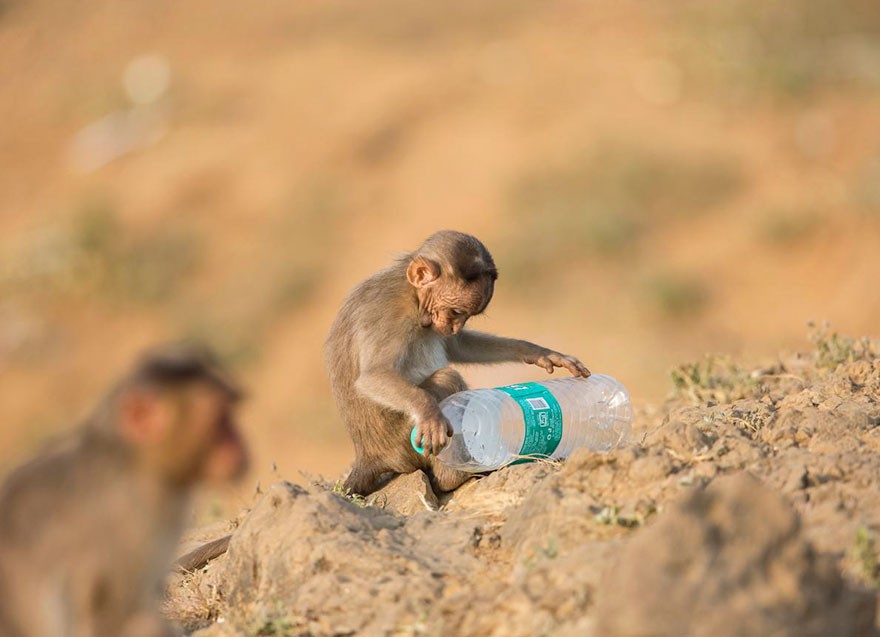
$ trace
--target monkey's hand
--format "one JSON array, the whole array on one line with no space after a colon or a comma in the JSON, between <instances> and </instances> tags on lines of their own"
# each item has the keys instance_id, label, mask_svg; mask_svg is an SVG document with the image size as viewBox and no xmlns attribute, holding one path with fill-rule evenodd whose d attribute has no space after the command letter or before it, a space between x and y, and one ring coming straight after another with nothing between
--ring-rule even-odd
<instances>
[{"instance_id":1,"label":"monkey's hand","mask_svg":"<svg viewBox=\"0 0 880 637\"><path fill-rule=\"evenodd\" d=\"M578 359L574 356L566 355L547 349L542 348L531 353L524 358L524 362L528 364L533 364L543 368L549 373L553 373L555 368L559 367L563 367L577 377L587 378L592 374L587 367Z\"/></svg>"},{"instance_id":2,"label":"monkey's hand","mask_svg":"<svg viewBox=\"0 0 880 637\"><path fill-rule=\"evenodd\" d=\"M416 425L415 443L424 450L424 455L437 455L446 445L449 439L453 434L453 429L451 424L438 408L435 413L419 420Z\"/></svg>"}]
</instances>

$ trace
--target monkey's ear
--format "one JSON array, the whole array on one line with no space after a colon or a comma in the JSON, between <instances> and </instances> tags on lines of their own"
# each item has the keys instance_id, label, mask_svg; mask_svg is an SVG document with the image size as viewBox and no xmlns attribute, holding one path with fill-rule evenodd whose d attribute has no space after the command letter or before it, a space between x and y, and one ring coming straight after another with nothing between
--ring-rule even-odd
<instances>
[{"instance_id":1,"label":"monkey's ear","mask_svg":"<svg viewBox=\"0 0 880 637\"><path fill-rule=\"evenodd\" d=\"M117 405L117 419L120 435L127 441L135 445L141 445L153 443L162 439L165 435L172 419L169 407L161 397L155 393L141 389L129 389L119 397Z\"/></svg>"},{"instance_id":2,"label":"monkey's ear","mask_svg":"<svg viewBox=\"0 0 880 637\"><path fill-rule=\"evenodd\" d=\"M411 260L407 268L407 278L410 284L417 288L425 287L434 281L439 278L441 271L439 265L435 262L422 256L417 256Z\"/></svg>"}]
</instances>

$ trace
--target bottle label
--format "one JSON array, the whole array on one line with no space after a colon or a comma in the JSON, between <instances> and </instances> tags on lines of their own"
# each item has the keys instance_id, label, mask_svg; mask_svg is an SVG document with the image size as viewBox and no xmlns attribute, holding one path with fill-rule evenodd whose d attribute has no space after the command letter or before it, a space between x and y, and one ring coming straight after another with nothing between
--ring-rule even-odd
<instances>
[{"instance_id":1,"label":"bottle label","mask_svg":"<svg viewBox=\"0 0 880 637\"><path fill-rule=\"evenodd\" d=\"M519 455L524 456L550 457L561 441L563 430L562 410L557 400L546 387L536 382L528 382L496 388L507 394L520 405L524 418L524 440ZM524 458L515 462L525 462L530 458Z\"/></svg>"}]
</instances>

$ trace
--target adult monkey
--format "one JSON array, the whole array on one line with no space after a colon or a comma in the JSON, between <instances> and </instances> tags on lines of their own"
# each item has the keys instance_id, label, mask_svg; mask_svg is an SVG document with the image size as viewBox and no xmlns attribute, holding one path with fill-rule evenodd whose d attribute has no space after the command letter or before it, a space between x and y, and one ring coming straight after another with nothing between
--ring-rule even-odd
<instances>
[{"instance_id":1,"label":"adult monkey","mask_svg":"<svg viewBox=\"0 0 880 637\"><path fill-rule=\"evenodd\" d=\"M193 346L171 346L149 352L111 390L80 429L13 472L0 487L0 634L4 637L163 637L176 634L159 615L157 595L185 520L189 492L197 482L232 480L246 469L246 453L234 416L241 394L210 352Z\"/></svg>"},{"instance_id":2,"label":"adult monkey","mask_svg":"<svg viewBox=\"0 0 880 637\"><path fill-rule=\"evenodd\" d=\"M444 398L467 387L460 374L447 366L451 363L483 363L520 362L537 365L552 373L555 367L564 367L576 376L588 377L590 372L578 359L529 342L499 337L464 329L467 319L483 312L492 298L497 271L489 251L476 237L456 231L439 231L427 239L418 250L404 256L356 286L344 302L332 326L325 344L325 357L335 400L355 446L356 459L344 486L353 493L367 494L375 490L387 474L426 470L436 490L449 491L463 483L469 475L438 463L435 458L454 431L437 404ZM408 441L413 424L417 429L416 439L425 448L425 456L415 453Z\"/></svg>"}]
</instances>

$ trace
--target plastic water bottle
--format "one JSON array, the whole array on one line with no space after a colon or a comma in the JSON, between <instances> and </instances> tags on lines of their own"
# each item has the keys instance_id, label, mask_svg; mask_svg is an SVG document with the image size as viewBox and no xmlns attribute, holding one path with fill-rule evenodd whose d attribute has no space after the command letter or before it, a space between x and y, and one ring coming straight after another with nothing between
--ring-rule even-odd
<instances>
[{"instance_id":1,"label":"plastic water bottle","mask_svg":"<svg viewBox=\"0 0 880 637\"><path fill-rule=\"evenodd\" d=\"M607 451L624 444L631 430L632 408L628 391L611 376L595 374L587 378L565 378L517 384L497 388L468 390L454 394L440 403L441 410L453 426L454 434L450 442L437 456L439 460L453 468L469 472L482 472L496 469L509 464L542 458L565 458L580 446L597 451ZM414 427L410 441L417 452L424 451L415 443L416 431Z\"/></svg>"}]
</instances>

